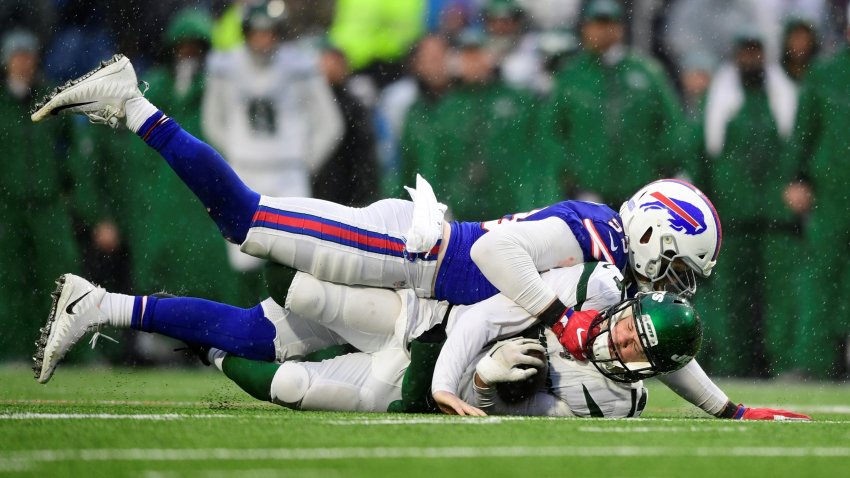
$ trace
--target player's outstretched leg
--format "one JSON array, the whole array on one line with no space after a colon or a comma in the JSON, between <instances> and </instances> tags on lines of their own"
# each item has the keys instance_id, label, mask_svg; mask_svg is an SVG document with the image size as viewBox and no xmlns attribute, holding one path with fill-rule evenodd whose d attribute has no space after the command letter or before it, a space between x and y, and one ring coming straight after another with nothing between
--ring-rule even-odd
<instances>
[{"instance_id":1,"label":"player's outstretched leg","mask_svg":"<svg viewBox=\"0 0 850 478\"><path fill-rule=\"evenodd\" d=\"M116 55L94 70L57 88L35 106L31 118L35 123L53 116L67 114L85 114L93 123L101 123L116 127L123 120L129 128L160 153L182 180L202 202L226 239L239 245L244 241L260 199L260 195L249 189L215 150L188 133L144 98L138 87L138 81L130 60L122 55Z\"/></svg>"},{"instance_id":2,"label":"player's outstretched leg","mask_svg":"<svg viewBox=\"0 0 850 478\"><path fill-rule=\"evenodd\" d=\"M246 309L196 298L137 296L111 293L75 275L67 274L59 278L52 309L38 341L34 357L36 378L41 384L49 381L62 358L87 332L105 325L156 333L194 344L200 344L225 350L236 355L258 360L270 361L277 360L277 327L267 316L266 307L280 308L275 306L262 304ZM283 342L298 344L292 337L283 337Z\"/></svg>"},{"instance_id":3,"label":"player's outstretched leg","mask_svg":"<svg viewBox=\"0 0 850 478\"><path fill-rule=\"evenodd\" d=\"M55 115L72 113L85 114L95 122L117 125L121 120L150 146L158 151L182 180L200 200L226 239L241 246L244 253L290 266L330 282L390 288L414 288L420 296L431 296L444 225L429 214L417 214L418 205L403 200L383 200L364 208L353 208L311 198L279 198L263 197L248 188L215 150L192 136L143 97L131 64L125 57L118 55L90 73L67 83L38 104L31 117L36 122ZM418 237L422 224L429 230L427 246L420 245L408 250L408 239ZM439 206L435 198L426 209Z\"/></svg>"}]
</instances>

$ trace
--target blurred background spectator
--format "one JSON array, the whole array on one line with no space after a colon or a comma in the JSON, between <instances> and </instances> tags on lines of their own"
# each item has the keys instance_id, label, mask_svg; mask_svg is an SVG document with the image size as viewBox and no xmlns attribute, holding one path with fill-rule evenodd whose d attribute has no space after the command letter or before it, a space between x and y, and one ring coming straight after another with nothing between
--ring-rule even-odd
<instances>
[{"instance_id":1,"label":"blurred background spectator","mask_svg":"<svg viewBox=\"0 0 850 478\"><path fill-rule=\"evenodd\" d=\"M379 199L379 175L377 159L377 147L372 118L369 112L359 99L349 92L347 87L350 76L350 69L344 53L328 43L322 50L320 60L321 68L333 92L334 97L342 115L344 123L342 138L329 158L312 176L312 187L314 197L350 206L365 206Z\"/></svg>"},{"instance_id":2,"label":"blurred background spectator","mask_svg":"<svg viewBox=\"0 0 850 478\"><path fill-rule=\"evenodd\" d=\"M613 0L590 0L585 9L581 26L582 52L572 59L556 78L556 84L544 116L544 130L551 135L548 151L564 196L616 205L620 204L643 185L661 175L671 175L681 167L680 142L684 121L680 103L660 66L652 59L631 51L624 45L625 13L621 5ZM611 171L623 172L615 181L611 181Z\"/></svg>"},{"instance_id":3,"label":"blurred background spectator","mask_svg":"<svg viewBox=\"0 0 850 478\"><path fill-rule=\"evenodd\" d=\"M781 40L781 64L787 75L797 83L801 82L818 53L820 46L817 28L814 23L802 16L792 16L786 19Z\"/></svg>"},{"instance_id":4,"label":"blurred background spectator","mask_svg":"<svg viewBox=\"0 0 850 478\"><path fill-rule=\"evenodd\" d=\"M8 115L0 128L7 149L0 194L0 279L0 356L23 360L48 305L45 298L60 272L82 272L114 290L195 295L246 306L265 295L257 262L234 250L231 263L217 231L196 200L161 160L127 132L89 127L84 118L33 126L27 119L32 102L46 87L83 73L114 52L126 53L149 86L147 96L195 135L215 145L253 188L272 195L313 195L356 206L384 197L407 197L401 186L423 173L458 220L491 219L569 198L603 201L615 208L643 183L672 174L692 180L712 197L727 231L715 278L703 282L697 302L707 316L705 368L723 376L847 377L850 313L840 299L850 287L850 269L841 257L850 238L842 154L850 148L846 134L850 77L846 0L166 0L161 2L88 0L0 1L3 73L0 106ZM839 253L819 253L825 244L839 244Z\"/></svg>"},{"instance_id":5,"label":"blurred background spectator","mask_svg":"<svg viewBox=\"0 0 850 478\"><path fill-rule=\"evenodd\" d=\"M28 120L29 110L33 100L48 92L41 73L41 52L38 39L30 30L16 28L2 34L2 48L3 80L0 86L0 113L5 117L0 128L0 140L4 146L4 159L0 168L0 286L0 315L3 325L2 344L0 358L19 358L27 355L47 312L48 298L54 287L53 281L66 269L71 272L80 272L78 249L73 233L68 201L69 185L72 181L61 149L56 145L67 137L67 121L55 121L42 130Z\"/></svg>"},{"instance_id":6,"label":"blurred background spectator","mask_svg":"<svg viewBox=\"0 0 850 478\"><path fill-rule=\"evenodd\" d=\"M202 108L202 124L205 135L230 163L246 184L259 193L272 196L311 196L310 173L321 167L336 147L342 135L343 120L330 88L320 69L317 52L294 39L284 41L288 15L283 0L272 0L250 5L245 9L242 24L245 43L241 46L227 51L213 51L208 60L208 75ZM227 244L231 264L242 273L242 301L257 302L266 295L262 278L262 261L242 253L237 245Z\"/></svg>"},{"instance_id":7,"label":"blurred background spectator","mask_svg":"<svg viewBox=\"0 0 850 478\"><path fill-rule=\"evenodd\" d=\"M839 377L847 374L848 338L850 330L850 313L844 299L850 287L850 268L847 263L850 240L850 217L846 191L848 182L847 153L850 149L850 137L847 133L850 119L850 103L847 89L850 81L850 50L845 43L835 54L816 65L803 81L795 130L787 152L790 162L798 167L798 181L789 185L785 192L786 205L806 219L805 237L807 253L799 264L798 280L802 280L802 292L798 301L799 325L795 330L796 346L793 351L794 363L798 368L795 378L806 377ZM845 26L845 38L850 42L850 21Z\"/></svg>"},{"instance_id":8,"label":"blurred background spectator","mask_svg":"<svg viewBox=\"0 0 850 478\"><path fill-rule=\"evenodd\" d=\"M449 45L446 39L437 35L427 35L418 41L409 55L406 74L399 80L387 86L381 96L377 106L377 121L381 135L380 157L384 178L382 189L385 195L401 197L404 193L402 187L406 179L417 174L413 169L418 165L426 165L441 146L432 139L437 126L435 114L440 101L449 88L451 80L449 69Z\"/></svg>"},{"instance_id":9,"label":"blurred background spectator","mask_svg":"<svg viewBox=\"0 0 850 478\"><path fill-rule=\"evenodd\" d=\"M448 204L451 215L466 220L485 220L498 218L509 212L522 210L531 205L523 201L530 197L522 192L529 187L526 178L536 158L528 153L533 129L531 109L535 101L531 96L509 87L496 73L493 53L486 49L487 37L483 31L471 29L464 32L459 39L458 51L452 63L459 83L440 100L424 142L436 142L436 147L432 146L416 153L416 157L404 155L402 183L412 185L417 171L431 181L438 198ZM425 146L418 141L404 142L410 136L403 138L401 147L406 152Z\"/></svg>"},{"instance_id":10,"label":"blurred background spectator","mask_svg":"<svg viewBox=\"0 0 850 478\"><path fill-rule=\"evenodd\" d=\"M794 335L787 332L795 328L797 316L785 312L794 309L799 290L795 263L800 260L802 251L799 225L790 211L784 207L782 197L785 185L794 179L796 167L780 160L783 147L791 132L797 105L797 88L777 62L768 60L761 35L750 29L736 35L731 59L723 63L714 76L705 101L700 148L695 154L703 156L697 182L712 200L718 211L723 211L723 252L736 260L718 262L715 274L696 299L703 313L718 320L706 329L706 358L720 374L754 376L787 372L791 364Z\"/></svg>"}]
</instances>

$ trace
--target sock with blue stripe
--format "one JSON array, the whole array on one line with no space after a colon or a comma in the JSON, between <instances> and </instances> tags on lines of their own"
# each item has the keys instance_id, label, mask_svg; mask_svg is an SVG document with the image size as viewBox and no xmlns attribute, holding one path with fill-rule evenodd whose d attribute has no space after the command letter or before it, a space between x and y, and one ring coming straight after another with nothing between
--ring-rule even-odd
<instances>
[{"instance_id":1,"label":"sock with blue stripe","mask_svg":"<svg viewBox=\"0 0 850 478\"><path fill-rule=\"evenodd\" d=\"M276 333L274 325L265 317L261 304L249 309L244 309L203 299L178 297L168 298L149 296L140 296L135 299L130 327L136 330L157 333L193 344L211 346L237 356L255 360L272 361L276 359L274 340Z\"/></svg>"},{"instance_id":2,"label":"sock with blue stripe","mask_svg":"<svg viewBox=\"0 0 850 478\"><path fill-rule=\"evenodd\" d=\"M200 200L226 239L237 244L244 242L252 220L259 203L260 195L247 187L219 154L211 147L191 135L172 119L168 117L143 98L138 98L126 102L127 125L150 146L159 152L181 179ZM139 119L146 114L147 118L139 124Z\"/></svg>"}]
</instances>

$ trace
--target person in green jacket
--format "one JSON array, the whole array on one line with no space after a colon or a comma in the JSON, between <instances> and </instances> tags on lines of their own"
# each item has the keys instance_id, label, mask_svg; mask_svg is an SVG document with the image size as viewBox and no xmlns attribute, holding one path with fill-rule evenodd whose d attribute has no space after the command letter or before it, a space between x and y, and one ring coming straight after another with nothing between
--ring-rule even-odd
<instances>
[{"instance_id":1,"label":"person in green jacket","mask_svg":"<svg viewBox=\"0 0 850 478\"><path fill-rule=\"evenodd\" d=\"M698 183L712 199L719 214L723 219L723 253L735 260L720 261L716 269L717 278L705 284L710 293L699 295L700 311L718 318L705 326L707 341L706 367L717 374L755 376L778 375L793 369L793 331L797 317L793 314L799 290L798 262L803 251L799 225L793 213L785 207L782 199L784 187L796 174L794 165L781 159L782 149L792 130L797 103L797 88L778 63L766 61L763 40L754 32L741 32L736 39L733 60L721 66L714 75L705 100L698 155L702 158Z\"/></svg>"},{"instance_id":2,"label":"person in green jacket","mask_svg":"<svg viewBox=\"0 0 850 478\"><path fill-rule=\"evenodd\" d=\"M547 134L547 151L566 197L589 200L610 204L620 204L643 185L664 175L674 175L681 169L680 130L684 125L684 116L677 98L661 67L651 59L629 51L621 44L624 33L622 5L614 0L593 0L585 8L581 25L582 51L557 75L552 96L543 116L542 130ZM618 174L616 181L610 181L613 174Z\"/></svg>"},{"instance_id":3,"label":"person in green jacket","mask_svg":"<svg viewBox=\"0 0 850 478\"><path fill-rule=\"evenodd\" d=\"M391 163L386 172L383 187L384 195L388 197L408 197L403 186L413 184L417 173L436 181L435 162L440 146L434 139L434 132L438 129L436 113L440 102L452 85L448 69L449 45L445 38L435 35L427 35L417 42L410 54L407 77L399 81L385 89L385 97L380 101L384 104L382 113L390 124L391 136L398 130L398 151L391 151L387 163ZM396 166L394 157L398 157Z\"/></svg>"},{"instance_id":4,"label":"person in green jacket","mask_svg":"<svg viewBox=\"0 0 850 478\"><path fill-rule=\"evenodd\" d=\"M850 288L850 207L847 197L847 188L850 183L849 151L850 143L850 50L846 44L828 59L818 62L803 81L795 129L787 153L791 161L799 167L801 181L790 184L785 191L786 202L794 212L807 216L805 235L807 255L800 258L798 267L804 271L800 299L799 326L796 330L796 344L793 354L802 374L822 378L838 378L847 374L845 350L850 329L850 315L845 304ZM850 42L850 23L845 34Z\"/></svg>"},{"instance_id":5,"label":"person in green jacket","mask_svg":"<svg viewBox=\"0 0 850 478\"><path fill-rule=\"evenodd\" d=\"M798 85L809 71L820 51L820 41L818 31L814 21L803 16L794 15L784 20L781 44L781 62L783 69Z\"/></svg>"},{"instance_id":6,"label":"person in green jacket","mask_svg":"<svg viewBox=\"0 0 850 478\"><path fill-rule=\"evenodd\" d=\"M417 164L417 171L432 182L437 196L451 205L451 212L455 217L470 221L496 219L508 211L519 212L545 205L535 202L537 185L531 186L530 181L536 157L530 152L533 132L532 114L536 102L532 96L509 87L495 75L495 67L485 47L486 36L480 31L468 31L461 35L461 46L458 54L459 82L440 102L433 117L433 132L423 140L435 143L431 149L433 158ZM415 107L410 114L416 114Z\"/></svg>"},{"instance_id":7,"label":"person in green jacket","mask_svg":"<svg viewBox=\"0 0 850 478\"><path fill-rule=\"evenodd\" d=\"M79 256L66 197L71 182L69 172L65 169L60 146L66 123L58 121L45 130L29 122L29 110L34 96L41 96L46 90L39 76L39 48L37 38L29 31L17 29L5 34L2 41L3 76L0 85L0 113L4 119L0 127L0 136L4 149L4 158L0 167L0 285L0 322L3 332L0 336L0 359L24 359L31 351L31 344L38 336L38 327L49 311L42 300L54 287L53 282L65 268L79 270Z\"/></svg>"}]
</instances>

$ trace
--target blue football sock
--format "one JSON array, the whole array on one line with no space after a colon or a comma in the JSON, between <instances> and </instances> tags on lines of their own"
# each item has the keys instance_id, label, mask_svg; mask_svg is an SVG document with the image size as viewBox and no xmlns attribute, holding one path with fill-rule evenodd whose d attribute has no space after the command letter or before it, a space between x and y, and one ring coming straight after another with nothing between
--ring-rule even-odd
<instances>
[{"instance_id":1,"label":"blue football sock","mask_svg":"<svg viewBox=\"0 0 850 478\"><path fill-rule=\"evenodd\" d=\"M192 136L173 120L158 112L146 120L137 133L147 144L159 152L181 179L201 201L225 238L231 242L238 244L244 242L259 203L260 195L247 187L225 161L213 148Z\"/></svg>"},{"instance_id":2,"label":"blue football sock","mask_svg":"<svg viewBox=\"0 0 850 478\"><path fill-rule=\"evenodd\" d=\"M276 330L273 324L265 317L261 305L246 309L196 298L160 298L149 296L136 298L131 325L133 329L157 333L193 344L211 346L235 355L253 360L272 361L276 358L274 341Z\"/></svg>"}]
</instances>

